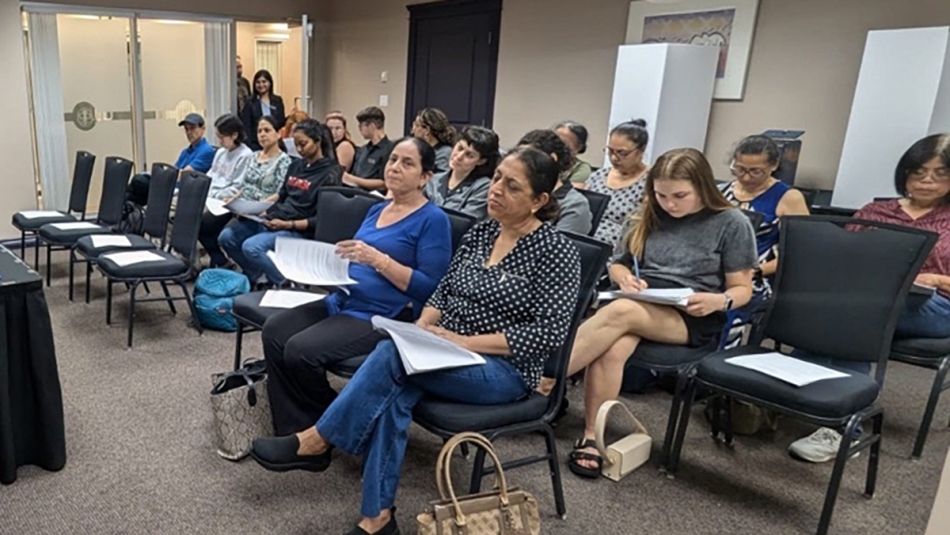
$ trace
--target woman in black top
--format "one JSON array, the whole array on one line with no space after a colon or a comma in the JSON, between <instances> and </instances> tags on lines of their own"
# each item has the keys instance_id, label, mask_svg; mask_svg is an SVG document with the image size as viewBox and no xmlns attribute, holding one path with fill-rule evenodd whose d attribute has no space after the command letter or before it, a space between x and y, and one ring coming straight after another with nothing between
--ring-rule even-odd
<instances>
[{"instance_id":1,"label":"woman in black top","mask_svg":"<svg viewBox=\"0 0 950 535\"><path fill-rule=\"evenodd\" d=\"M272 75L266 70L259 70L255 75L252 83L254 96L247 101L241 113L246 133L256 132L256 127L261 117L266 115L274 117L278 130L283 127L286 119L284 104L282 98L274 93L274 85ZM249 147L253 150L261 150L254 135L249 135L247 142Z\"/></svg>"},{"instance_id":2,"label":"woman in black top","mask_svg":"<svg viewBox=\"0 0 950 535\"><path fill-rule=\"evenodd\" d=\"M361 521L351 534L399 532L392 512L413 409L424 394L453 401L488 405L510 403L527 396L539 381L545 361L565 343L579 292L581 260L575 247L546 222L558 212L552 193L558 177L558 167L552 159L534 148L516 149L496 169L489 195L488 211L490 219L473 227L463 238L447 272L416 323L438 336L485 357L485 364L407 375L392 341L381 341L315 426L290 436L255 440L251 456L267 469L278 471L294 469L321 471L328 467L333 446L363 457Z\"/></svg>"},{"instance_id":3,"label":"woman in black top","mask_svg":"<svg viewBox=\"0 0 950 535\"><path fill-rule=\"evenodd\" d=\"M295 160L288 169L286 179L280 188L277 201L262 214L263 223L241 217L231 222L219 238L220 243L230 257L239 265L253 283L264 273L271 284L281 284L285 280L265 253L273 249L278 236L303 237L305 232L313 228L316 222L316 204L318 188L325 186L337 186L341 184L342 171L336 161L329 132L324 125L313 119L308 119L297 124L293 133L295 145L302 158Z\"/></svg>"}]
</instances>

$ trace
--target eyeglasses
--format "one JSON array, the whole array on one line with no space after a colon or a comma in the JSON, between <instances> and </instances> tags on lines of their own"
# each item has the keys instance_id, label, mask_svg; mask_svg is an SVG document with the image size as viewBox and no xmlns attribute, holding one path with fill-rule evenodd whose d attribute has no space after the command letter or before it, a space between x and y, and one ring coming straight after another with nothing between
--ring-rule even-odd
<instances>
[{"instance_id":1,"label":"eyeglasses","mask_svg":"<svg viewBox=\"0 0 950 535\"><path fill-rule=\"evenodd\" d=\"M945 182L950 181L950 170L946 167L940 167L933 169L922 168L916 169L908 173L908 177L915 180L924 180L928 175L932 177L935 182Z\"/></svg>"},{"instance_id":2,"label":"eyeglasses","mask_svg":"<svg viewBox=\"0 0 950 535\"><path fill-rule=\"evenodd\" d=\"M622 150L614 149L610 147L605 147L604 150L607 155L615 157L622 160L626 158L635 152L634 150Z\"/></svg>"},{"instance_id":3,"label":"eyeglasses","mask_svg":"<svg viewBox=\"0 0 950 535\"><path fill-rule=\"evenodd\" d=\"M737 165L734 162L730 167L731 173L738 178L747 175L755 179L759 179L769 174L769 168L750 168Z\"/></svg>"}]
</instances>

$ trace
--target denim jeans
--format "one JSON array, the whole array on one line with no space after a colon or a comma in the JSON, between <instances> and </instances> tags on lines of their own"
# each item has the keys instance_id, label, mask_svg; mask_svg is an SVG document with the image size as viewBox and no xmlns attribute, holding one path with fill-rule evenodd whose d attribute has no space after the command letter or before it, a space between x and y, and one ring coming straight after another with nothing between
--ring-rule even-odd
<instances>
[{"instance_id":1,"label":"denim jeans","mask_svg":"<svg viewBox=\"0 0 950 535\"><path fill-rule=\"evenodd\" d=\"M927 298L915 295L908 296L905 309L899 317L894 336L906 338L910 337L933 338L939 338L950 337L950 299L940 294Z\"/></svg>"},{"instance_id":2,"label":"denim jeans","mask_svg":"<svg viewBox=\"0 0 950 535\"><path fill-rule=\"evenodd\" d=\"M230 223L219 235L218 241L229 257L237 263L253 284L262 274L266 275L269 281L274 284L281 284L286 280L265 253L274 249L277 237L284 236L303 238L302 233L288 230L270 231L263 224L243 218L238 218Z\"/></svg>"},{"instance_id":3,"label":"denim jeans","mask_svg":"<svg viewBox=\"0 0 950 535\"><path fill-rule=\"evenodd\" d=\"M425 394L452 401L484 405L510 403L526 396L529 390L514 367L505 358L487 357L485 364L412 375L406 374L395 346L391 340L381 341L316 424L317 430L327 441L345 452L363 457L363 470L361 515L374 518L383 510L393 507L414 407Z\"/></svg>"}]
</instances>

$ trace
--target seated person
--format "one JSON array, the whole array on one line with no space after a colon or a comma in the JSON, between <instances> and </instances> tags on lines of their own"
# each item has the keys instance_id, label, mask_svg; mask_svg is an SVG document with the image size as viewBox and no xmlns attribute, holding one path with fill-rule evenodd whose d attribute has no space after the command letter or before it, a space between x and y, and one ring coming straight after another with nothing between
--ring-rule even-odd
<instances>
[{"instance_id":1,"label":"seated person","mask_svg":"<svg viewBox=\"0 0 950 535\"><path fill-rule=\"evenodd\" d=\"M374 329L370 321L375 314L392 319L402 314L409 303L418 314L446 271L451 259L451 225L445 213L424 197L421 187L430 177L434 164L434 154L429 146L419 139L408 138L394 146L384 177L393 200L379 203L371 208L354 238L337 244L338 254L352 261L348 271L357 284L333 293L325 299L276 314L267 320L263 328L262 339L268 371L268 392L275 430L278 435L288 435L309 427L321 416L336 396L326 377L326 367L339 361L370 353L386 335Z\"/></svg>"},{"instance_id":2,"label":"seated person","mask_svg":"<svg viewBox=\"0 0 950 535\"><path fill-rule=\"evenodd\" d=\"M182 150L174 165L181 171L190 170L205 173L210 169L215 154L215 150L204 137L205 131L205 123L203 117L196 113L190 113L177 125L184 128L189 145Z\"/></svg>"},{"instance_id":3,"label":"seated person","mask_svg":"<svg viewBox=\"0 0 950 535\"><path fill-rule=\"evenodd\" d=\"M313 228L316 220L316 204L317 192L320 187L340 185L341 170L336 162L328 130L316 120L308 119L297 124L293 134L295 145L302 157L293 161L287 170L285 179L279 189L274 203L262 214L263 222L240 217L230 223L220 234L219 243L233 261L237 263L253 284L264 274L272 285L281 285L285 279L266 255L267 251L273 250L278 236L303 237L305 232ZM275 144L277 139L276 131L274 131ZM267 121L266 116L260 123Z\"/></svg>"},{"instance_id":4,"label":"seated person","mask_svg":"<svg viewBox=\"0 0 950 535\"><path fill-rule=\"evenodd\" d=\"M586 183L586 189L611 196L608 206L595 232L594 237L615 247L622 236L625 222L639 209L644 197L645 181L649 168L643 160L643 156L649 137L644 120L639 119L622 123L611 130L605 151L608 155L611 166L602 168L590 175Z\"/></svg>"},{"instance_id":5,"label":"seated person","mask_svg":"<svg viewBox=\"0 0 950 535\"><path fill-rule=\"evenodd\" d=\"M392 341L381 342L318 421L295 435L255 440L251 454L255 460L270 470L303 469L320 472L329 466L333 446L363 458L361 522L351 533L398 533L396 521L392 513L414 407L425 394L453 401L486 405L508 403L527 397L539 380L545 360L565 342L580 289L580 260L576 248L549 224L543 223L558 211L552 196L559 170L554 160L536 149L524 148L513 151L498 165L489 194L488 220L474 226L463 238L448 270L417 323L435 334L486 357L486 364L407 375Z\"/></svg>"},{"instance_id":6,"label":"seated person","mask_svg":"<svg viewBox=\"0 0 950 535\"><path fill-rule=\"evenodd\" d=\"M368 143L357 149L351 171L343 174L343 180L345 184L369 190L384 190L383 173L394 143L386 136L384 129L385 125L385 115L379 107L371 106L360 111L357 115L358 126L360 134Z\"/></svg>"},{"instance_id":7,"label":"seated person","mask_svg":"<svg viewBox=\"0 0 950 535\"><path fill-rule=\"evenodd\" d=\"M594 425L599 406L619 395L625 362L643 339L668 344L701 347L717 339L725 321L725 312L745 305L751 297L753 271L757 264L754 233L748 218L726 200L716 187L711 168L702 153L694 149L673 149L659 157L646 179L644 206L631 233L624 238L625 254L614 258L609 270L611 279L625 292L637 292L647 288L690 288L695 291L684 308L620 298L602 307L578 329L568 368L568 376L585 369L585 424L583 438L577 442L569 460L570 471L584 477L599 477L603 460L594 445Z\"/></svg>"},{"instance_id":8,"label":"seated person","mask_svg":"<svg viewBox=\"0 0 950 535\"><path fill-rule=\"evenodd\" d=\"M901 157L895 169L895 189L901 198L871 202L854 214L854 218L906 226L938 233L938 240L915 279L916 284L937 289L934 296L908 295L904 311L899 315L894 338L950 338L950 134L932 134L917 141ZM794 442L789 447L789 454L798 459L815 463L833 460L840 444L841 435L836 430L822 427L810 435ZM870 363L817 358L799 351L796 356L867 374L871 372Z\"/></svg>"},{"instance_id":9,"label":"seated person","mask_svg":"<svg viewBox=\"0 0 950 535\"><path fill-rule=\"evenodd\" d=\"M480 126L470 126L463 131L453 150L449 164L450 170L436 175L426 185L426 195L437 205L463 212L481 220L487 217L488 190L499 159L499 140L497 134L491 130Z\"/></svg>"},{"instance_id":10,"label":"seated person","mask_svg":"<svg viewBox=\"0 0 950 535\"><path fill-rule=\"evenodd\" d=\"M454 146L457 140L457 132L443 111L436 108L425 108L417 114L412 124L411 135L423 140L433 147L436 154L436 174L443 173L449 171L449 161L452 155Z\"/></svg>"},{"instance_id":11,"label":"seated person","mask_svg":"<svg viewBox=\"0 0 950 535\"><path fill-rule=\"evenodd\" d=\"M569 149L553 130L532 130L519 139L518 146L531 146L548 154L557 162L561 171L558 184L553 194L560 207L560 211L555 221L555 225L558 230L564 230L583 235L589 234L592 222L592 216L588 200L574 189L572 182L567 180L568 174L573 166L573 157Z\"/></svg>"},{"instance_id":12,"label":"seated person","mask_svg":"<svg viewBox=\"0 0 950 535\"><path fill-rule=\"evenodd\" d=\"M298 158L300 157L296 150L293 134L296 124L309 118L309 116L306 112L295 109L287 116L284 124L279 133L282 149L291 156Z\"/></svg>"},{"instance_id":13,"label":"seated person","mask_svg":"<svg viewBox=\"0 0 950 535\"><path fill-rule=\"evenodd\" d=\"M356 151L356 147L352 140L347 127L347 122L345 117L341 112L335 111L328 114L325 119L325 123L332 134L337 160L344 172L350 172L352 167Z\"/></svg>"},{"instance_id":14,"label":"seated person","mask_svg":"<svg viewBox=\"0 0 950 535\"><path fill-rule=\"evenodd\" d=\"M230 184L209 192L209 197L227 202L237 197L253 201L265 201L272 202L276 200L278 191L285 178L292 159L278 148L280 140L277 131L275 120L268 115L260 119L257 125L257 135L258 143L262 148L246 157L241 174L233 179ZM221 267L230 264L221 247L219 238L233 218L231 213L215 216L206 211L203 215L198 239L209 254L212 267Z\"/></svg>"},{"instance_id":15,"label":"seated person","mask_svg":"<svg viewBox=\"0 0 950 535\"><path fill-rule=\"evenodd\" d=\"M569 171L566 180L571 182L577 189L584 189L586 186L586 181L593 171L592 165L580 159L579 155L585 153L587 146L588 132L585 126L579 123L572 121L563 121L555 126L554 130L571 152L574 161L573 165Z\"/></svg>"}]
</instances>

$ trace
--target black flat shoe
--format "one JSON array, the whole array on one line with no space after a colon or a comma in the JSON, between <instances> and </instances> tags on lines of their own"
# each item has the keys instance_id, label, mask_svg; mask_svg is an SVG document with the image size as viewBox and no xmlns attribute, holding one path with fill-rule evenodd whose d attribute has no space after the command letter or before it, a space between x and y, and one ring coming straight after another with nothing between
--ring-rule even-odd
<instances>
[{"instance_id":1,"label":"black flat shoe","mask_svg":"<svg viewBox=\"0 0 950 535\"><path fill-rule=\"evenodd\" d=\"M379 530L371 534L359 526L355 526L352 530L348 531L345 535L400 535L400 531L397 525L395 511L395 506L391 511L391 516L389 521Z\"/></svg>"},{"instance_id":2,"label":"black flat shoe","mask_svg":"<svg viewBox=\"0 0 950 535\"><path fill-rule=\"evenodd\" d=\"M326 451L318 455L298 455L297 450L299 446L299 442L295 434L283 437L258 438L253 441L250 456L259 464L267 470L281 472L293 470L305 470L315 472L321 472L327 469L331 461L332 444Z\"/></svg>"}]
</instances>

